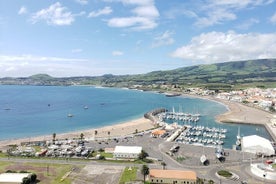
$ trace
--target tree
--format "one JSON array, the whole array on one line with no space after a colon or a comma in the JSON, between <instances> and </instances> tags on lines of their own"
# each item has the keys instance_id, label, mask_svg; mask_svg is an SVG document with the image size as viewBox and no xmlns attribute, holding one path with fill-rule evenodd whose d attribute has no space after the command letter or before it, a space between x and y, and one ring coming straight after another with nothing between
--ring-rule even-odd
<instances>
[{"instance_id":1,"label":"tree","mask_svg":"<svg viewBox=\"0 0 276 184\"><path fill-rule=\"evenodd\" d=\"M82 132L80 135L81 142L83 140L84 136L84 134Z\"/></svg>"},{"instance_id":2,"label":"tree","mask_svg":"<svg viewBox=\"0 0 276 184\"><path fill-rule=\"evenodd\" d=\"M28 177L24 177L22 180L22 184L30 184L31 183L31 179Z\"/></svg>"},{"instance_id":3,"label":"tree","mask_svg":"<svg viewBox=\"0 0 276 184\"><path fill-rule=\"evenodd\" d=\"M34 183L36 181L37 177L37 176L34 172L30 177L31 182Z\"/></svg>"},{"instance_id":4,"label":"tree","mask_svg":"<svg viewBox=\"0 0 276 184\"><path fill-rule=\"evenodd\" d=\"M147 165L143 165L141 171L142 175L143 173L144 178L144 182L145 184L145 179L146 177L149 173L149 169Z\"/></svg>"},{"instance_id":5,"label":"tree","mask_svg":"<svg viewBox=\"0 0 276 184\"><path fill-rule=\"evenodd\" d=\"M165 162L161 162L161 164L163 168L164 171L167 164Z\"/></svg>"},{"instance_id":6,"label":"tree","mask_svg":"<svg viewBox=\"0 0 276 184\"><path fill-rule=\"evenodd\" d=\"M96 137L98 133L98 132L96 129L94 132L94 138L96 141Z\"/></svg>"},{"instance_id":7,"label":"tree","mask_svg":"<svg viewBox=\"0 0 276 184\"><path fill-rule=\"evenodd\" d=\"M53 135L53 144L55 144L56 138L56 133L53 133L52 137Z\"/></svg>"},{"instance_id":8,"label":"tree","mask_svg":"<svg viewBox=\"0 0 276 184\"><path fill-rule=\"evenodd\" d=\"M142 150L138 157L141 161L142 160L148 156L148 153L143 150Z\"/></svg>"}]
</instances>

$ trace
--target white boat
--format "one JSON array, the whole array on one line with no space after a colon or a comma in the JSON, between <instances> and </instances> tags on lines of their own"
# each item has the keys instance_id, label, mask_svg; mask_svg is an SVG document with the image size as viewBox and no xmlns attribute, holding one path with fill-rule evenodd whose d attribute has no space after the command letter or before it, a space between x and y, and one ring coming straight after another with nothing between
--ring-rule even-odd
<instances>
[{"instance_id":1,"label":"white boat","mask_svg":"<svg viewBox=\"0 0 276 184\"><path fill-rule=\"evenodd\" d=\"M69 113L67 116L68 117L73 117L74 115Z\"/></svg>"},{"instance_id":2,"label":"white boat","mask_svg":"<svg viewBox=\"0 0 276 184\"><path fill-rule=\"evenodd\" d=\"M240 128L239 126L238 133L236 143L237 146L241 146L241 141L240 132Z\"/></svg>"},{"instance_id":3,"label":"white boat","mask_svg":"<svg viewBox=\"0 0 276 184\"><path fill-rule=\"evenodd\" d=\"M206 155L203 154L200 158L200 161L203 165L207 160L207 159Z\"/></svg>"}]
</instances>

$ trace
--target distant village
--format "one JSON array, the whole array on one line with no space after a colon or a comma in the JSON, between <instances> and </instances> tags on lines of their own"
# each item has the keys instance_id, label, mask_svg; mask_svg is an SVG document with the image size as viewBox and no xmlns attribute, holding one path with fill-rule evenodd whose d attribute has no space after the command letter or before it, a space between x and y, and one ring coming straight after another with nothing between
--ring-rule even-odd
<instances>
[{"instance_id":1,"label":"distant village","mask_svg":"<svg viewBox=\"0 0 276 184\"><path fill-rule=\"evenodd\" d=\"M192 88L187 91L189 94L200 95L214 95L215 98L221 99L238 102L250 106L268 111L275 112L276 108L275 103L276 105L276 88L261 89L259 88L252 88L241 90L227 92L223 92L215 93L215 91L209 90L205 90L198 88Z\"/></svg>"},{"instance_id":2,"label":"distant village","mask_svg":"<svg viewBox=\"0 0 276 184\"><path fill-rule=\"evenodd\" d=\"M265 88L267 89L259 88L251 88L240 90L226 91L212 90L200 88L186 88L184 89L176 85L160 85L158 86L154 85L150 85L152 86L147 86L146 89L159 89L162 91L170 91L171 94L175 94L175 95L179 94L184 94L200 96L211 96L215 98L220 99L232 101L242 103L249 106L260 109L270 112L275 112L276 110L276 88ZM131 87L137 89L142 89L146 87L144 86L139 85L135 85Z\"/></svg>"}]
</instances>

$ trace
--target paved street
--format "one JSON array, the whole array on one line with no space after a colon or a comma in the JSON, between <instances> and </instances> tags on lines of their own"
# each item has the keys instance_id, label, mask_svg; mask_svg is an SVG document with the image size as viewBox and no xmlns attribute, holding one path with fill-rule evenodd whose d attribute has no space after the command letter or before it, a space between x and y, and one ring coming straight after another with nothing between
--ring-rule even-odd
<instances>
[{"instance_id":1,"label":"paved street","mask_svg":"<svg viewBox=\"0 0 276 184\"><path fill-rule=\"evenodd\" d=\"M199 178L203 178L207 180L212 180L216 183L236 184L246 180L249 183L256 184L263 183L265 179L257 178L251 174L249 166L251 161L250 158L254 158L256 162L255 155L233 150L225 150L226 154L226 158L225 162L220 162L215 156L215 148L190 145L182 144L178 144L180 147L178 151L172 155L167 154L171 147L177 143L171 142L167 142L162 138L152 138L149 133L142 136L137 136L125 138L121 138L104 140L91 141L85 145L96 150L107 148L113 148L117 145L132 146L142 146L144 150L148 153L150 157L156 160L153 164L149 164L149 168L157 168L162 169L161 162L165 162L167 169L195 170ZM86 160L87 161L59 158L61 159L32 159L14 158L1 158L0 160L20 162L52 163L79 165L86 165L85 171L95 171L98 167L103 168L102 171L99 175L89 173L90 177L94 177L94 180L100 181L102 178L105 183L111 183L118 180L118 178L123 168L127 166L132 166L142 167L138 164L128 163L117 163ZM227 170L234 173L239 177L235 180L231 180L221 179L216 176L216 172L220 170ZM207 166L202 165L200 161L201 154L205 154L210 164ZM112 180L104 180L107 177L105 172L108 172ZM80 180L81 176L75 173L73 178L78 178L75 180ZM270 184L274 183L266 180L265 183ZM106 170L105 168L114 168Z\"/></svg>"}]
</instances>

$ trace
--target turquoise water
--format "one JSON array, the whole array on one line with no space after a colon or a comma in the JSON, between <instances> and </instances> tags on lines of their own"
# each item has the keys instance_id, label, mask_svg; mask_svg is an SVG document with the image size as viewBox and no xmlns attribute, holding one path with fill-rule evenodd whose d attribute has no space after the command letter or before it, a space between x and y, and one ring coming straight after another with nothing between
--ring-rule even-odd
<instances>
[{"instance_id":1,"label":"turquoise water","mask_svg":"<svg viewBox=\"0 0 276 184\"><path fill-rule=\"evenodd\" d=\"M196 98L176 97L165 97L165 95L151 92L145 92L134 90L111 88L99 88L88 86L72 86L68 87L54 86L0 86L0 140L35 136L56 133L60 133L91 128L95 128L118 123L142 117L147 112L160 107L172 110L173 106L176 110L180 109L184 112L193 113L199 113L203 116L197 124L212 127L228 128L227 138L224 147L231 147L232 143L234 145L239 126L240 130L242 136L255 134L271 139L263 126L227 124L220 124L215 122L214 117L215 116L226 111L226 107L221 104L211 101ZM68 114L74 114L72 118L67 117ZM89 109L84 109L85 105Z\"/></svg>"}]
</instances>

